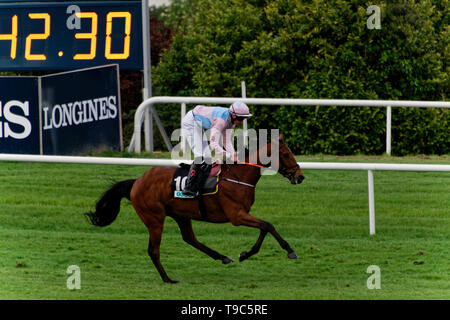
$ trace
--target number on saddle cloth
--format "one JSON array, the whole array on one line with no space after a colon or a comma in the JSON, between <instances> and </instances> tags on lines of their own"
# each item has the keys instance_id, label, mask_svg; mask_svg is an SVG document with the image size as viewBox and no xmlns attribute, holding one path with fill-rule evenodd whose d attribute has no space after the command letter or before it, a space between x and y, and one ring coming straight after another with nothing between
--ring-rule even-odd
<instances>
[{"instance_id":1,"label":"number on saddle cloth","mask_svg":"<svg viewBox=\"0 0 450 320\"><path fill-rule=\"evenodd\" d=\"M171 186L175 198L187 198L192 199L193 197L182 194L182 190L184 189L189 173L190 165L185 163L181 163L179 167L175 171L172 181ZM217 193L218 189L219 176L220 170L220 165L213 165L209 177L205 180L203 184L200 188L202 195L209 195Z\"/></svg>"}]
</instances>

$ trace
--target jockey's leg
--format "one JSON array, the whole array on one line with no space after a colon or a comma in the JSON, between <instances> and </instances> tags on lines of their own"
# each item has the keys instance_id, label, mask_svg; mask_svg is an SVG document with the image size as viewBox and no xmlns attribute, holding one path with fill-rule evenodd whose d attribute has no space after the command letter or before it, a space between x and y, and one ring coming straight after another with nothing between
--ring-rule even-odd
<instances>
[{"instance_id":1,"label":"jockey's leg","mask_svg":"<svg viewBox=\"0 0 450 320\"><path fill-rule=\"evenodd\" d=\"M188 141L194 154L194 161L191 166L189 171L188 176L183 192L185 195L197 196L200 192L201 187L203 183L208 176L211 169L211 153L205 132L197 122L193 121L191 128Z\"/></svg>"},{"instance_id":2,"label":"jockey's leg","mask_svg":"<svg viewBox=\"0 0 450 320\"><path fill-rule=\"evenodd\" d=\"M186 182L185 186L183 190L183 194L195 196L197 196L199 192L202 173L202 157L199 157L194 159L194 161L191 165Z\"/></svg>"},{"instance_id":3,"label":"jockey's leg","mask_svg":"<svg viewBox=\"0 0 450 320\"><path fill-rule=\"evenodd\" d=\"M210 164L210 160L204 159L199 157L195 159L191 166L189 171L188 176L183 193L187 195L197 196L200 192L202 186L208 177L211 170L212 165Z\"/></svg>"},{"instance_id":4,"label":"jockey's leg","mask_svg":"<svg viewBox=\"0 0 450 320\"><path fill-rule=\"evenodd\" d=\"M205 132L203 132L202 137L202 154L203 160L201 168L201 173L202 175L200 180L200 186L202 186L205 181L208 177L211 170L212 164L212 159L211 150L207 140L207 137Z\"/></svg>"}]
</instances>

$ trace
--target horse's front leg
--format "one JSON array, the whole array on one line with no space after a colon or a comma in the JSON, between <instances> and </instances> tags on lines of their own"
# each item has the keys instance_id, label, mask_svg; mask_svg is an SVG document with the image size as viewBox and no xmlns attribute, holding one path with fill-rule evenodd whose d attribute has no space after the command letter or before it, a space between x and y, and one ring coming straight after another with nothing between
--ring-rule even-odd
<instances>
[{"instance_id":1,"label":"horse's front leg","mask_svg":"<svg viewBox=\"0 0 450 320\"><path fill-rule=\"evenodd\" d=\"M258 239L252 248L248 252L246 251L241 252L240 256L239 257L239 261L241 262L247 259L253 255L259 252L260 248L265 237L267 233L267 231L261 230Z\"/></svg>"},{"instance_id":2,"label":"horse's front leg","mask_svg":"<svg viewBox=\"0 0 450 320\"><path fill-rule=\"evenodd\" d=\"M283 249L287 251L289 259L298 259L297 255L287 242L282 238L276 230L274 226L268 222L254 217L244 210L240 210L238 214L233 217L233 219L230 219L233 225L243 225L260 229L260 234L254 246L247 252L242 252L239 259L241 262L258 252L267 233L270 233L278 242Z\"/></svg>"}]
</instances>

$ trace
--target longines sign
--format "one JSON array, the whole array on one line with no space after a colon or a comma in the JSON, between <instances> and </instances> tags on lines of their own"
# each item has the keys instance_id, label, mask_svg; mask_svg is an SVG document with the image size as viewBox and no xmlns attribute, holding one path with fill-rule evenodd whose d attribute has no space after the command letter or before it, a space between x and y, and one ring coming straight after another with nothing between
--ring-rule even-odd
<instances>
[{"instance_id":1,"label":"longines sign","mask_svg":"<svg viewBox=\"0 0 450 320\"><path fill-rule=\"evenodd\" d=\"M122 138L120 100L117 65L105 66L38 77L0 77L0 153L44 154L57 155L73 155L101 149L122 150Z\"/></svg>"}]
</instances>

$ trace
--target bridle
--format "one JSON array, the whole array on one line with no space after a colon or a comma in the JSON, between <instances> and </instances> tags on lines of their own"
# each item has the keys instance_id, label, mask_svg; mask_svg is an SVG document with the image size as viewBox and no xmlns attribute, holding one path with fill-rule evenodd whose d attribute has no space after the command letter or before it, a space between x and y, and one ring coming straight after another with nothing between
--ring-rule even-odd
<instances>
[{"instance_id":1,"label":"bridle","mask_svg":"<svg viewBox=\"0 0 450 320\"><path fill-rule=\"evenodd\" d=\"M293 169L295 169L299 166L296 164L289 167L285 167L278 169L279 173L290 180L292 180L295 176L296 170L292 170ZM292 171L290 172L291 169Z\"/></svg>"},{"instance_id":2,"label":"bridle","mask_svg":"<svg viewBox=\"0 0 450 320\"><path fill-rule=\"evenodd\" d=\"M290 180L292 180L295 176L296 170L298 168L298 164L296 163L291 166L287 167L282 167L278 169L279 173ZM280 143L282 143L282 145L279 145L289 150L289 149L286 145L280 141ZM281 159L281 154L280 157ZM295 170L293 170L294 168ZM281 148L280 149L281 151Z\"/></svg>"}]
</instances>

